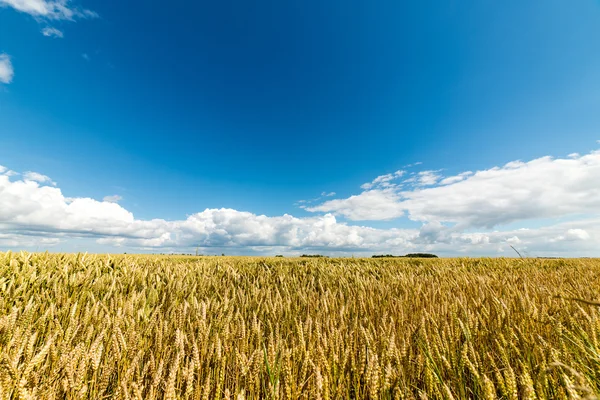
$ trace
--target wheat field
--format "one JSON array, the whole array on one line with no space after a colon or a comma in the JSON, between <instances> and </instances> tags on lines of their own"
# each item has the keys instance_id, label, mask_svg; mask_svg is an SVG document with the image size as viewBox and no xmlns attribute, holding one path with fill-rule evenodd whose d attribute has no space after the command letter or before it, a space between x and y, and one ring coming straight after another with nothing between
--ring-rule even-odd
<instances>
[{"instance_id":1,"label":"wheat field","mask_svg":"<svg viewBox=\"0 0 600 400\"><path fill-rule=\"evenodd\" d=\"M472 259L318 259L10 253L0 253L0 399L483 399L591 399L600 393L600 308L593 302L600 297L600 260Z\"/></svg>"}]
</instances>

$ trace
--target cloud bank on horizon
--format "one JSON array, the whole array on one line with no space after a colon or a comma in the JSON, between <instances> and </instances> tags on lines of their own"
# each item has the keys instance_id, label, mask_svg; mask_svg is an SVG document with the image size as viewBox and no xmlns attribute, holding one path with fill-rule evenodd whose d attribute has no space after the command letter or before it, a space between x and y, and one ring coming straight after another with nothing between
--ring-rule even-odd
<instances>
[{"instance_id":1,"label":"cloud bank on horizon","mask_svg":"<svg viewBox=\"0 0 600 400\"><path fill-rule=\"evenodd\" d=\"M128 249L147 251L190 251L198 246L208 252L272 254L279 253L295 254L313 251L332 255L386 253L400 254L416 251L428 251L448 255L512 255L511 245L532 255L543 256L597 256L600 243L600 149L584 155L572 154L565 158L543 157L526 162L513 161L502 166L474 172L468 171L446 177L439 171L408 172L403 170L380 176L361 186L362 192L347 198L331 199L316 205L300 207L314 215L296 217L291 215L269 216L226 208L209 209L189 215L186 219L169 221L164 219L141 220L117 202L123 199L118 195L108 195L101 201L89 198L65 196L52 178L36 172L16 173L0 165L0 248L49 247L79 239L92 239L109 251ZM407 218L421 224L420 229L368 227L368 221L396 220ZM321 197L334 197L333 191ZM360 226L350 221L362 221Z\"/></svg>"}]
</instances>

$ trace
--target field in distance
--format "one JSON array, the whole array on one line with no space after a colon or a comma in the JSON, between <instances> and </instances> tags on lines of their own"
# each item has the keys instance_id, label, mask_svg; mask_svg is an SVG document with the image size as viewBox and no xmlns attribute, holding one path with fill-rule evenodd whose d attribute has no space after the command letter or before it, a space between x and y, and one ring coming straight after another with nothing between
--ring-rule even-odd
<instances>
[{"instance_id":1,"label":"field in distance","mask_svg":"<svg viewBox=\"0 0 600 400\"><path fill-rule=\"evenodd\" d=\"M309 259L269 258L0 253L0 399L481 399L558 399L593 398L600 393L600 307L594 302L600 298L600 260L476 259Z\"/></svg>"}]
</instances>

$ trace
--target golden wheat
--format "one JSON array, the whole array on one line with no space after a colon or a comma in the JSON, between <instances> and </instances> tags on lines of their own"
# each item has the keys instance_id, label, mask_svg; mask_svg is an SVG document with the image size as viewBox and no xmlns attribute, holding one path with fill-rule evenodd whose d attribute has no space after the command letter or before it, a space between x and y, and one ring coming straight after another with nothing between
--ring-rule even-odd
<instances>
[{"instance_id":1,"label":"golden wheat","mask_svg":"<svg viewBox=\"0 0 600 400\"><path fill-rule=\"evenodd\" d=\"M249 399L546 399L593 398L600 393L600 308L595 304L600 297L600 260L441 259L307 259L155 256L15 253L0 253L0 399Z\"/></svg>"}]
</instances>

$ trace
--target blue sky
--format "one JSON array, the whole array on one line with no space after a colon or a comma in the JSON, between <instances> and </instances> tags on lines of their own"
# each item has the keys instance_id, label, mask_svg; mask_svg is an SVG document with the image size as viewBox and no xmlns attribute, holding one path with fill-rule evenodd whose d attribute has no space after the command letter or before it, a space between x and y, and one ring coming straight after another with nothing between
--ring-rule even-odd
<instances>
[{"instance_id":1,"label":"blue sky","mask_svg":"<svg viewBox=\"0 0 600 400\"><path fill-rule=\"evenodd\" d=\"M556 186L539 187L522 180L527 196L500 179L492 186L512 193L507 203L518 217L493 218L478 211L511 214L496 207L494 192L472 205L479 222L465 214L418 211L406 201L417 197L428 204L421 191L438 187L442 179L470 171L487 171L517 160L527 162L551 155L556 162L538 167L538 174L507 172L511 179L553 180L544 174L562 161L573 163L553 185L589 176L577 185L577 199L595 197L600 115L600 5L595 0L401 2L393 1L190 2L43 0L0 0L0 165L12 172L3 185L5 214L0 213L0 248L52 247L67 251L84 248L96 251L183 251L200 242L208 252L253 253L321 251L335 254L426 249L447 254L499 254L516 228L555 229L539 235L538 242L515 242L540 254L592 254L600 239L600 232L590 231L596 203L585 201L577 208L567 210ZM59 192L64 198L57 208L66 211L72 198L96 200L69 228L42 218L15 206L35 197L34 192L15 192L18 183ZM203 226L184 241L179 227L163 227L146 236L116 229L123 220L110 213L130 212L137 223L158 220L175 224L208 209L252 214L221 226L211 210L211 225L221 236ZM452 229L453 235L488 234L504 230L505 238L462 247L441 237L422 241L433 227ZM304 233L297 241L286 239L297 226L244 228L254 217L276 218L287 214L299 220ZM403 188L377 185L361 190L363 184L396 171L405 171L392 182L430 175L429 182L405 182ZM332 214L340 232L324 231L325 239L310 243L311 227ZM550 240L570 230L585 239L563 251ZM528 199L557 197L548 212L537 214L528 211L544 209L544 203L526 204ZM104 219L95 217L106 197L113 202ZM367 231L350 230L374 228L387 239L366 239ZM87 215L111 232L80 223ZM32 170L49 180L24 178ZM53 209L42 198L34 207ZM172 239L140 243L167 234ZM459 198L462 205L470 204L471 198ZM459 187L447 196L466 192ZM277 231L266 238L263 229ZM562 190L573 195L573 186Z\"/></svg>"}]
</instances>

